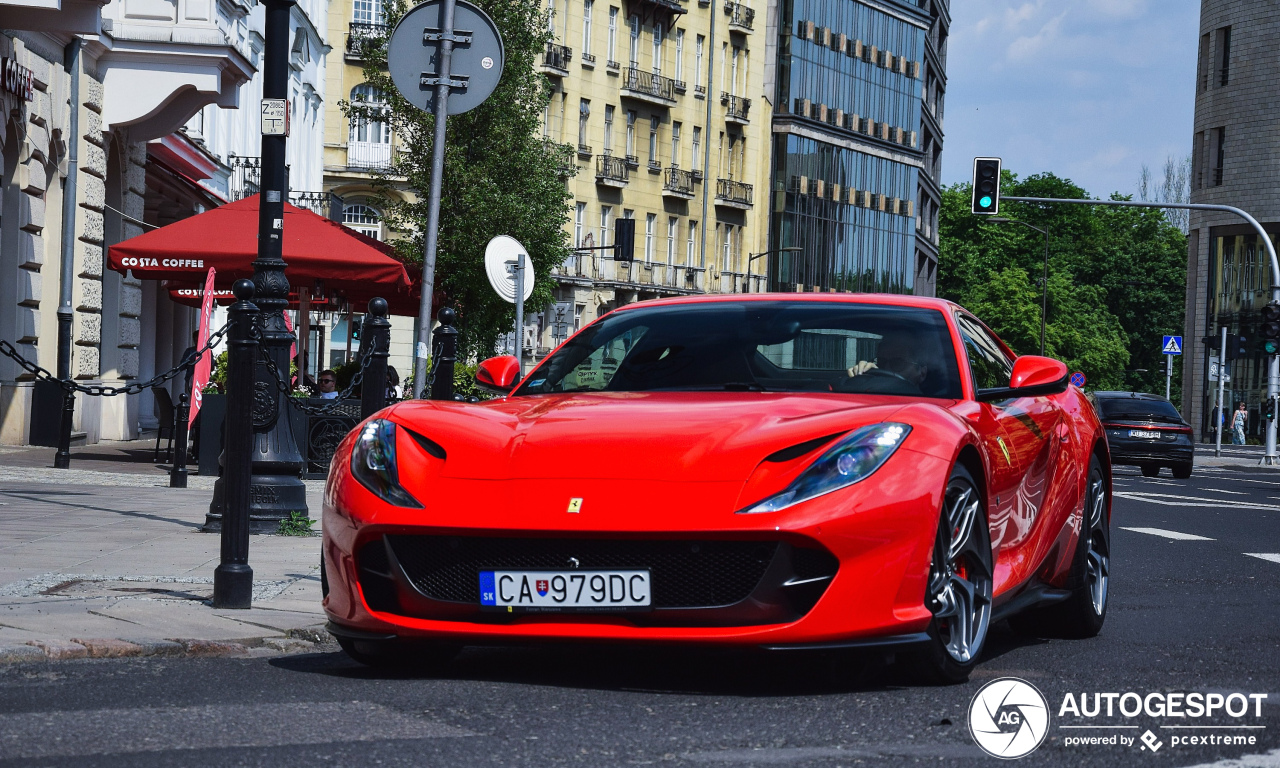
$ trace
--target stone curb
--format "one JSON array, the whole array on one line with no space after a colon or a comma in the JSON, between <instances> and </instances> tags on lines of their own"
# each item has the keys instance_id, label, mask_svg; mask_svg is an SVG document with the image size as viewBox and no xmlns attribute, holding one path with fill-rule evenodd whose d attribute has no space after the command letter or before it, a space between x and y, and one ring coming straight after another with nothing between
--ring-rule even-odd
<instances>
[{"instance_id":1,"label":"stone curb","mask_svg":"<svg viewBox=\"0 0 1280 768\"><path fill-rule=\"evenodd\" d=\"M152 657L179 658L246 657L310 652L336 641L323 629L304 628L289 630L283 635L217 641L193 638L176 638L165 640L151 640L124 638L75 638L71 640L35 640L20 644L0 644L0 666L27 662L58 661L91 658L129 658Z\"/></svg>"}]
</instances>

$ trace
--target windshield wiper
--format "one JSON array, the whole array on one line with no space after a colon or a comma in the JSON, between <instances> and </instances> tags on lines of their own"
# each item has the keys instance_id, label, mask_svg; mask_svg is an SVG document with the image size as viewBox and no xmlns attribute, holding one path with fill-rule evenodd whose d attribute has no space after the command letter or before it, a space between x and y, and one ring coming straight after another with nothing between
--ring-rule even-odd
<instances>
[{"instance_id":1,"label":"windshield wiper","mask_svg":"<svg viewBox=\"0 0 1280 768\"><path fill-rule=\"evenodd\" d=\"M756 382L726 382L723 386L723 391L744 391L763 392L768 391L766 387Z\"/></svg>"}]
</instances>

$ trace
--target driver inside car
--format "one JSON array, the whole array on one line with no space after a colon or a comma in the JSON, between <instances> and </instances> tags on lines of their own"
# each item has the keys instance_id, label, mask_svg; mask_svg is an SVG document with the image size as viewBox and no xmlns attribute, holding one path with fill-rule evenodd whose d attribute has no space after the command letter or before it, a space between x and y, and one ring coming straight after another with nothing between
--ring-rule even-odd
<instances>
[{"instance_id":1,"label":"driver inside car","mask_svg":"<svg viewBox=\"0 0 1280 768\"><path fill-rule=\"evenodd\" d=\"M923 344L914 334L899 332L885 335L877 346L876 361L860 361L846 371L851 379L866 374L871 371L879 371L886 375L904 380L918 389L922 386L930 370L928 363L925 359Z\"/></svg>"}]
</instances>

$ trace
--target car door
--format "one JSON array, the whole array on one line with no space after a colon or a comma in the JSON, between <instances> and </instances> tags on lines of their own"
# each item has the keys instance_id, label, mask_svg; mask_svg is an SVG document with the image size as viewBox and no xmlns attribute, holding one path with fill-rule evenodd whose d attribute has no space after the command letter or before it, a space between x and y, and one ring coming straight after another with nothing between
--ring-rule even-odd
<instances>
[{"instance_id":1,"label":"car door","mask_svg":"<svg viewBox=\"0 0 1280 768\"><path fill-rule=\"evenodd\" d=\"M1061 411L1050 396L1011 398L1003 401L978 403L980 423L989 461L993 462L993 490L991 504L992 544L997 556L997 589L1002 570L1017 569L1018 552L1031 540L1045 502L1060 450L1062 422ZM957 318L976 389L1008 387L1014 362L987 328L973 317L960 313Z\"/></svg>"}]
</instances>

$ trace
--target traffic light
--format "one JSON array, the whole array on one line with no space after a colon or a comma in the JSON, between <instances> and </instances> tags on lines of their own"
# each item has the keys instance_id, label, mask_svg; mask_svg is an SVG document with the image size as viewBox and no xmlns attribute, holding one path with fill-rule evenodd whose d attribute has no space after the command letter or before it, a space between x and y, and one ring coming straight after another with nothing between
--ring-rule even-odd
<instances>
[{"instance_id":1,"label":"traffic light","mask_svg":"<svg viewBox=\"0 0 1280 768\"><path fill-rule=\"evenodd\" d=\"M990 215L998 214L1000 197L1001 162L1000 158L974 158L971 211L975 214Z\"/></svg>"},{"instance_id":2,"label":"traffic light","mask_svg":"<svg viewBox=\"0 0 1280 768\"><path fill-rule=\"evenodd\" d=\"M1269 421L1275 419L1276 411L1276 399L1272 398L1268 398L1265 402L1263 415L1264 419Z\"/></svg>"},{"instance_id":3,"label":"traffic light","mask_svg":"<svg viewBox=\"0 0 1280 768\"><path fill-rule=\"evenodd\" d=\"M614 243L614 258L618 261L633 261L635 244L635 220L628 218L616 218L615 222Z\"/></svg>"},{"instance_id":4,"label":"traffic light","mask_svg":"<svg viewBox=\"0 0 1280 768\"><path fill-rule=\"evenodd\" d=\"M1227 343L1226 350L1226 360L1232 360L1248 358L1251 351L1249 347L1250 337L1246 334L1240 334L1236 335L1228 335L1226 339Z\"/></svg>"},{"instance_id":5,"label":"traffic light","mask_svg":"<svg viewBox=\"0 0 1280 768\"><path fill-rule=\"evenodd\" d=\"M1263 352L1268 355L1274 355L1280 352L1280 304L1272 302L1264 306L1261 313L1262 321L1259 328L1259 335L1261 336Z\"/></svg>"}]
</instances>

